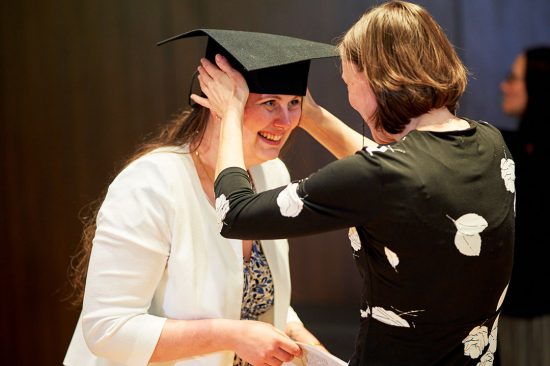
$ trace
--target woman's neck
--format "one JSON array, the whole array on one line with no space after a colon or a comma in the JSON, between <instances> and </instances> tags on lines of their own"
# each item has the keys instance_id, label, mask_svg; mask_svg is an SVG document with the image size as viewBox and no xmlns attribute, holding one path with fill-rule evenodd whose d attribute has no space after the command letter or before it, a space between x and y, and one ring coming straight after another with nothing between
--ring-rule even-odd
<instances>
[{"instance_id":1,"label":"woman's neck","mask_svg":"<svg viewBox=\"0 0 550 366\"><path fill-rule=\"evenodd\" d=\"M469 128L470 126L468 122L453 115L446 107L435 109L433 109L426 113L411 119L410 123L406 127L403 132L393 135L397 141L399 140L413 130L443 132L464 130Z\"/></svg>"},{"instance_id":2,"label":"woman's neck","mask_svg":"<svg viewBox=\"0 0 550 366\"><path fill-rule=\"evenodd\" d=\"M411 120L411 124L415 124L415 129L429 131L438 131L443 132L461 130L469 128L469 123L466 121L457 117L449 111L446 107L444 107L437 109L433 109L426 113L418 117Z\"/></svg>"}]
</instances>

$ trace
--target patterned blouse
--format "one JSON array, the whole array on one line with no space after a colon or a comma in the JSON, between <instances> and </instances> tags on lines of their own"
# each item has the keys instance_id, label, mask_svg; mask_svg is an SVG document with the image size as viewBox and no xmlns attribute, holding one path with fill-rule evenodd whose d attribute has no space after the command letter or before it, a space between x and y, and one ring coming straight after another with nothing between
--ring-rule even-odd
<instances>
[{"instance_id":1,"label":"patterned blouse","mask_svg":"<svg viewBox=\"0 0 550 366\"><path fill-rule=\"evenodd\" d=\"M301 236L350 227L351 252L363 282L358 314L360 328L350 365L457 365L492 366L497 344L498 319L512 269L515 210L515 163L499 131L488 123L469 120L470 128L462 131L437 132L413 130L400 140L390 144L364 148L352 156L331 163L305 179L276 189L254 194L245 170L233 167L222 170L215 183L218 219L223 223L221 234L226 237L262 239Z\"/></svg>"},{"instance_id":2,"label":"patterned blouse","mask_svg":"<svg viewBox=\"0 0 550 366\"><path fill-rule=\"evenodd\" d=\"M273 306L274 302L274 287L272 277L267 260L262 250L261 244L257 241L253 241L251 255L248 262L244 261L244 270L243 297L241 309L241 320L256 320ZM235 355L233 366L245 366L249 364Z\"/></svg>"}]
</instances>

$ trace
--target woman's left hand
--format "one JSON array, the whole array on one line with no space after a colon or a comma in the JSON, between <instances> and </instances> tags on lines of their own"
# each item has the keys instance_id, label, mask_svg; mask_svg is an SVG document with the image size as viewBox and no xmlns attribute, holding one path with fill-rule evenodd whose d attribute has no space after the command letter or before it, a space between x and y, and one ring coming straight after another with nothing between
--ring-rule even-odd
<instances>
[{"instance_id":1,"label":"woman's left hand","mask_svg":"<svg viewBox=\"0 0 550 366\"><path fill-rule=\"evenodd\" d=\"M243 109L247 101L249 92L247 84L243 76L229 64L226 58L218 54L216 57L216 66L205 58L201 59L201 64L198 68L199 75L198 78L201 89L207 98L202 97L195 94L191 95L192 100L206 108L210 109L211 112L221 118L225 116L227 109L234 107Z\"/></svg>"},{"instance_id":2,"label":"woman's left hand","mask_svg":"<svg viewBox=\"0 0 550 366\"><path fill-rule=\"evenodd\" d=\"M286 324L285 333L292 339L297 342L299 342L315 346L328 353L330 353L312 333L307 330L301 322L291 322Z\"/></svg>"}]
</instances>

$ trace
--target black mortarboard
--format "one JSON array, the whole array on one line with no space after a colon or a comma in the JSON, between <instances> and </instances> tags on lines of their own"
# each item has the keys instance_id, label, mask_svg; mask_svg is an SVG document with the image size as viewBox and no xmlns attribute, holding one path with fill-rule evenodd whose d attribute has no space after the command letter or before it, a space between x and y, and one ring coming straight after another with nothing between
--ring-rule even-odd
<instances>
[{"instance_id":1,"label":"black mortarboard","mask_svg":"<svg viewBox=\"0 0 550 366\"><path fill-rule=\"evenodd\" d=\"M205 57L213 63L215 54L220 54L226 57L234 68L242 73L247 82L250 92L267 94L305 95L307 87L308 73L311 59L337 56L337 50L333 45L273 34L228 30L206 29L197 29L172 37L156 44L161 45L179 39L207 35L208 39Z\"/></svg>"}]
</instances>

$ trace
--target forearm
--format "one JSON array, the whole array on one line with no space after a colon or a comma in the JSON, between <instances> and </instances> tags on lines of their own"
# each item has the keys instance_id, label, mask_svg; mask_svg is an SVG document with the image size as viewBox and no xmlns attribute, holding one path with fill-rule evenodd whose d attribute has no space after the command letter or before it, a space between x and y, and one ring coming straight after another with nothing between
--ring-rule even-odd
<instances>
[{"instance_id":1,"label":"forearm","mask_svg":"<svg viewBox=\"0 0 550 366\"><path fill-rule=\"evenodd\" d=\"M236 104L229 107L223 117L221 122L220 143L218 151L218 156L216 168L216 177L224 169L228 167L239 167L245 170L244 155L242 147L242 123L244 112L244 105L240 105Z\"/></svg>"},{"instance_id":2,"label":"forearm","mask_svg":"<svg viewBox=\"0 0 550 366\"><path fill-rule=\"evenodd\" d=\"M165 323L159 339L149 362L164 362L186 357L200 355L227 350L234 350L234 343L239 331L239 321L227 319L178 320L169 319Z\"/></svg>"},{"instance_id":3,"label":"forearm","mask_svg":"<svg viewBox=\"0 0 550 366\"><path fill-rule=\"evenodd\" d=\"M324 108L319 107L313 112L309 112L302 120L300 126L335 156L339 159L353 154L364 146L378 146L375 142L363 136L348 126Z\"/></svg>"},{"instance_id":4,"label":"forearm","mask_svg":"<svg viewBox=\"0 0 550 366\"><path fill-rule=\"evenodd\" d=\"M294 342L281 331L269 324L257 321L221 319L211 319L209 320L171 320L167 321L151 358L150 362L160 362L221 351L228 350L234 351L239 357L251 364L272 364L273 359L285 362L301 356L301 350Z\"/></svg>"}]
</instances>

